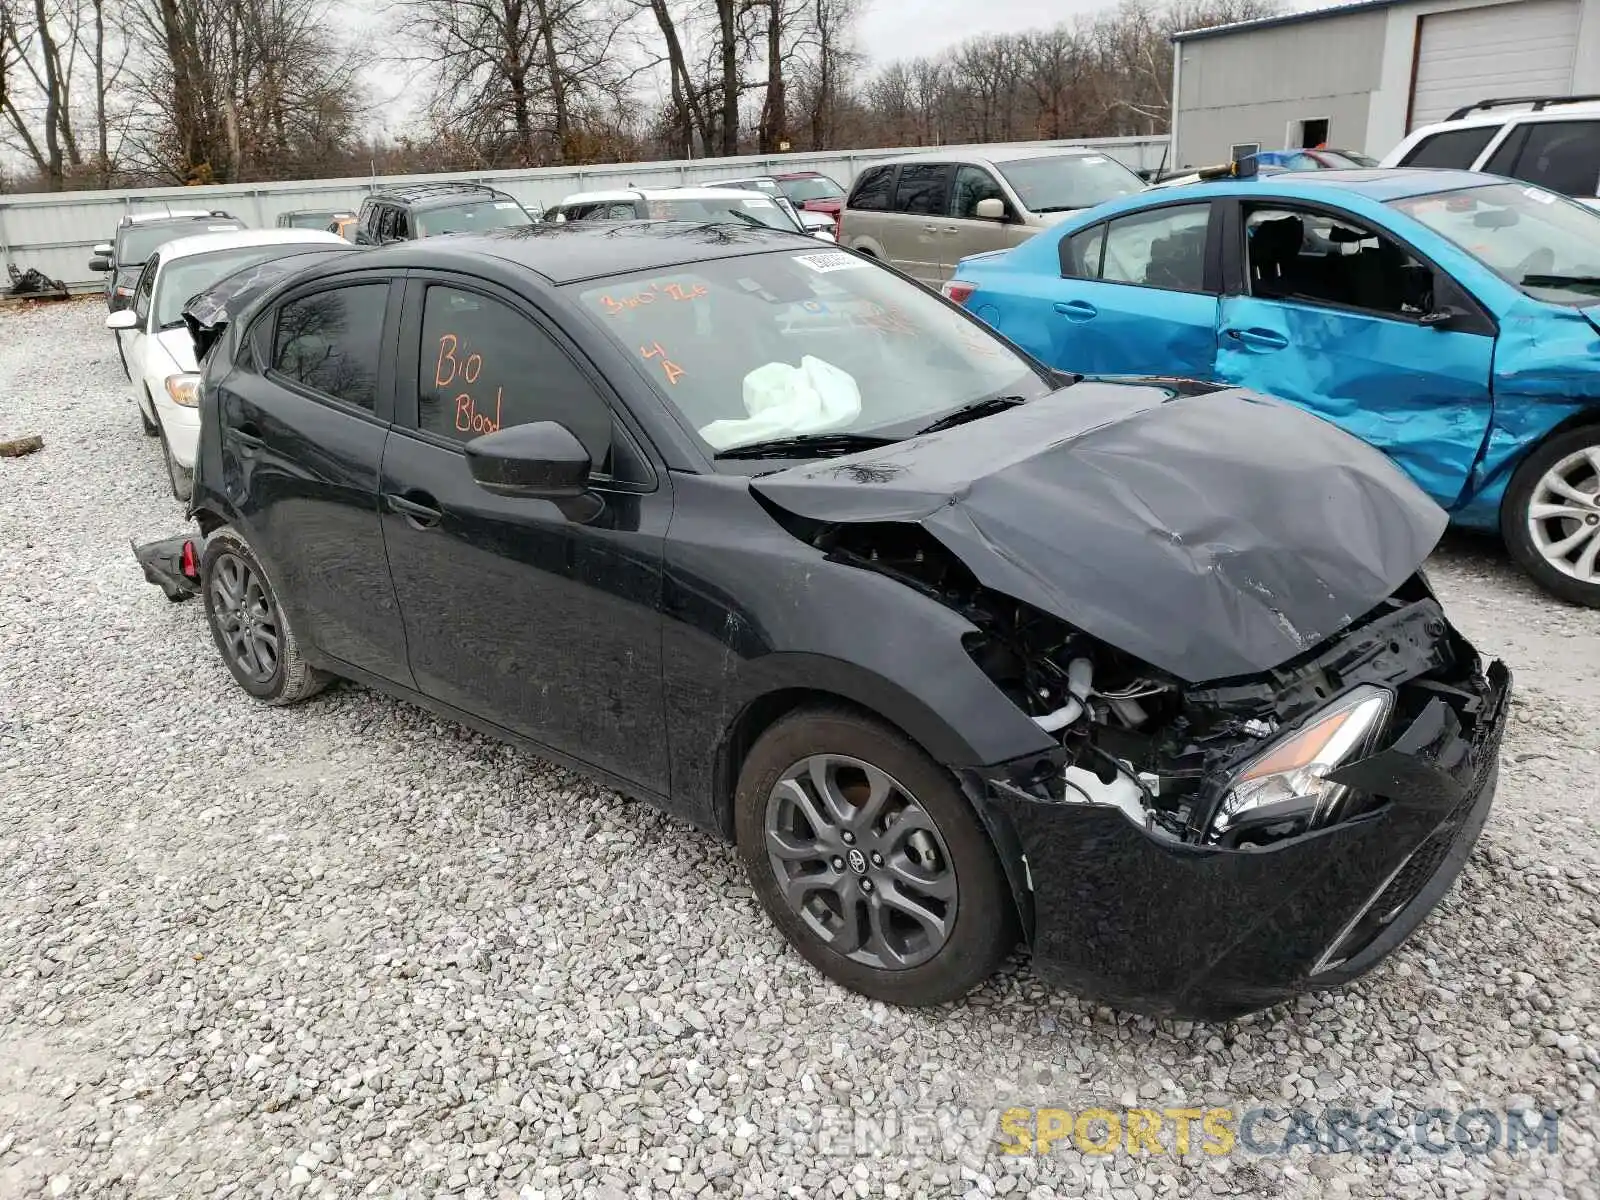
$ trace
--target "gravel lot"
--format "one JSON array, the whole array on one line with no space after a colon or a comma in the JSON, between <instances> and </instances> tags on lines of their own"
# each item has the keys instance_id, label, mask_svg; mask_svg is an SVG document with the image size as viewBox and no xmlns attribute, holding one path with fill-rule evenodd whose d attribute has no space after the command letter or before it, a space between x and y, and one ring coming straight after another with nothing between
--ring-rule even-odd
<instances>
[{"instance_id":1,"label":"gravel lot","mask_svg":"<svg viewBox=\"0 0 1600 1200\"><path fill-rule=\"evenodd\" d=\"M142 580L127 545L182 530L154 440L143 437L98 302L0 312L0 437L42 432L44 452L0 463L0 1196L457 1195L474 1197L791 1196L1600 1196L1600 831L1600 615L1543 599L1489 545L1451 542L1433 568L1456 622L1517 672L1518 694L1495 813L1460 885L1409 945L1359 986L1223 1027L1160 1023L1115 1013L1039 985L1018 962L963 1005L925 1014L892 1010L826 984L778 940L722 844L568 773L350 685L289 711L259 707L235 687L212 648L199 604L171 605ZM1556 1109L1559 1149L1342 1154L1084 1155L1067 1137L1048 1157L997 1154L995 1114L1016 1104L1080 1110L1092 1106L1398 1109ZM857 1146L853 1120L887 1139Z\"/></svg>"}]
</instances>

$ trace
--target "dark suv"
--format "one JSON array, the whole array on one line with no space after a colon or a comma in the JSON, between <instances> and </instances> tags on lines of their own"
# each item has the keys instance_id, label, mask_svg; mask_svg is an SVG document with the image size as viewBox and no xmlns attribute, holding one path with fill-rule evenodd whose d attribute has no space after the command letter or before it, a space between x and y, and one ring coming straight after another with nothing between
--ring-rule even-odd
<instances>
[{"instance_id":1,"label":"dark suv","mask_svg":"<svg viewBox=\"0 0 1600 1200\"><path fill-rule=\"evenodd\" d=\"M222 210L186 210L168 213L129 214L122 217L112 242L96 244L90 270L106 273L105 296L109 311L114 312L132 306L134 286L146 261L158 246L177 237L213 231L230 231L246 228L241 220Z\"/></svg>"},{"instance_id":2,"label":"dark suv","mask_svg":"<svg viewBox=\"0 0 1600 1200\"><path fill-rule=\"evenodd\" d=\"M484 184L450 181L385 186L364 200L358 214L353 239L359 245L379 245L448 233L479 232L493 228L531 224L539 220L543 212L537 208L531 213L509 194Z\"/></svg>"}]
</instances>

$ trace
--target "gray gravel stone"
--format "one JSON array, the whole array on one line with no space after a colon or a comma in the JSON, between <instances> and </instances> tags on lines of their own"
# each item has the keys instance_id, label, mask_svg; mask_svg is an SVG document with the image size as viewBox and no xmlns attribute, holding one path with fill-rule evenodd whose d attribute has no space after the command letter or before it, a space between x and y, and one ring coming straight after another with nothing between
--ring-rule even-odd
<instances>
[{"instance_id":1,"label":"gray gravel stone","mask_svg":"<svg viewBox=\"0 0 1600 1200\"><path fill-rule=\"evenodd\" d=\"M564 771L351 685L290 710L261 708L234 687L213 650L198 604L171 605L141 579L127 544L181 530L155 441L142 436L98 302L0 313L0 434L41 429L44 451L0 462L0 1195L554 1197L1078 1196L1598 1197L1596 1085L1600 1080L1600 848L1594 782L1600 770L1600 613L1563 607L1534 591L1490 544L1451 538L1429 569L1459 625L1518 672L1498 804L1460 883L1407 947L1359 984L1220 1027L1138 1019L1045 987L1014 961L967 1003L928 1013L891 1010L825 983L783 944L755 904L728 847ZM1402 1130L1425 1108L1522 1110L1520 1150L1319 1157L1303 1145L1282 1156L1084 1155L1067 1136L1046 1156L1000 1154L1005 1108L1283 1106L1291 1100L1313 1113L1393 1107ZM1545 1109L1558 1113L1559 1151L1540 1149ZM1282 1137L1282 1120L1261 1122L1257 1138Z\"/></svg>"}]
</instances>

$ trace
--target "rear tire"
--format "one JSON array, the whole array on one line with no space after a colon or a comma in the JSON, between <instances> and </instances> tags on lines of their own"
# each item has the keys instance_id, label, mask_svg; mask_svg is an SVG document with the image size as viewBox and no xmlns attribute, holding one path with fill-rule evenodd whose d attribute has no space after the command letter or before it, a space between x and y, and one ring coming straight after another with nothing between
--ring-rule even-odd
<instances>
[{"instance_id":1,"label":"rear tire","mask_svg":"<svg viewBox=\"0 0 1600 1200\"><path fill-rule=\"evenodd\" d=\"M1570 429L1538 445L1515 472L1501 505L1501 533L1513 558L1538 585L1559 598L1577 605L1600 608L1600 423Z\"/></svg>"},{"instance_id":2,"label":"rear tire","mask_svg":"<svg viewBox=\"0 0 1600 1200\"><path fill-rule=\"evenodd\" d=\"M215 531L207 541L200 568L200 582L208 622L216 647L236 680L247 693L272 706L290 705L310 697L327 687L332 677L305 662L296 636L276 596L273 586L243 536L226 526Z\"/></svg>"},{"instance_id":3,"label":"rear tire","mask_svg":"<svg viewBox=\"0 0 1600 1200\"><path fill-rule=\"evenodd\" d=\"M784 717L759 738L743 764L734 801L739 854L756 893L774 922L800 953L827 977L870 998L902 1006L927 1006L958 1000L991 976L1018 940L1015 910L998 856L980 821L951 774L893 728L847 708L809 708Z\"/></svg>"}]
</instances>

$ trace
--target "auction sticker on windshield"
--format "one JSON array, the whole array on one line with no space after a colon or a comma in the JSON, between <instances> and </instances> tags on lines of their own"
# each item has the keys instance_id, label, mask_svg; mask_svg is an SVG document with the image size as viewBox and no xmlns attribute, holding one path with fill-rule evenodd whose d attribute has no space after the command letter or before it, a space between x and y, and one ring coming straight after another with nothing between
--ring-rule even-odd
<instances>
[{"instance_id":1,"label":"auction sticker on windshield","mask_svg":"<svg viewBox=\"0 0 1600 1200\"><path fill-rule=\"evenodd\" d=\"M822 273L829 273L834 271L865 268L868 264L863 260L841 251L831 251L793 256L795 261L815 272Z\"/></svg>"}]
</instances>

